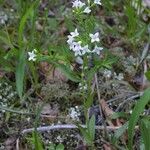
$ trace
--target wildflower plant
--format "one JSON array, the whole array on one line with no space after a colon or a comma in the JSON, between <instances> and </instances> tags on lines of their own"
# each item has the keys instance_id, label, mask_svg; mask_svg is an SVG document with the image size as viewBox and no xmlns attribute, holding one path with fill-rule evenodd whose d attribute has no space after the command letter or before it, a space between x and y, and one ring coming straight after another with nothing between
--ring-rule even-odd
<instances>
[{"instance_id":1,"label":"wildflower plant","mask_svg":"<svg viewBox=\"0 0 150 150\"><path fill-rule=\"evenodd\" d=\"M76 26L73 32L72 30L68 36L67 43L71 52L73 52L73 54L76 59L76 60L80 60L82 67L81 65L82 70L81 77L81 83L79 83L79 87L83 92L89 93L88 97L92 97L90 96L91 90L91 83L93 76L92 74L91 79L87 78L90 73L94 74L94 69L90 66L95 66L93 59L97 58L98 59L96 60L101 59L102 55L103 48L100 42L101 40L101 36L100 32L96 27L96 20L94 16L92 14L92 9L93 11L96 6L102 5L100 0L89 1L89 0L84 3L79 0L75 0L72 5L74 18L76 21ZM86 109L92 104L92 98L88 99L90 100L85 101L85 105ZM86 99L88 98L85 95Z\"/></svg>"},{"instance_id":2,"label":"wildflower plant","mask_svg":"<svg viewBox=\"0 0 150 150\"><path fill-rule=\"evenodd\" d=\"M72 18L70 18L70 21L72 21L74 25L74 29L70 31L70 32L67 37L66 42L67 46L64 48L62 45L63 57L62 55L61 57L59 52L55 50L56 54L53 54L49 53L46 55L42 54L38 51L34 49L33 51L28 52L28 60L33 62L38 61L46 61L52 64L56 67L57 67L71 80L79 83L79 88L84 99L85 116L88 123L87 111L88 109L92 104L93 102L93 94L91 86L93 81L94 75L99 69L104 67L106 68L110 68L112 63L114 63L114 58L113 60L108 57L107 56L107 52L105 55L105 49L102 45L101 40L103 35L102 34L98 26L98 24L96 20L96 16L93 15L95 10L95 8L99 8L102 4L100 0L88 0L84 2L83 2L79 0L76 0L72 2ZM81 72L72 70L72 64L73 60L80 64Z\"/></svg>"},{"instance_id":3,"label":"wildflower plant","mask_svg":"<svg viewBox=\"0 0 150 150\"><path fill-rule=\"evenodd\" d=\"M93 15L95 10L95 8L99 8L102 4L100 0L88 0L84 2L83 2L79 0L76 0L72 2L72 18L70 18L70 21L72 21L74 25L74 30L70 31L70 35L69 33L66 40L67 47L65 47L65 52L63 53L64 57L59 55L59 53L55 55L50 55L52 54L45 55L41 54L34 49L33 51L29 52L28 53L28 60L33 62L38 61L47 61L57 67L70 79L76 82L79 82L79 88L81 92L85 98L85 102L84 105L86 109L87 110L90 106L91 105L93 100L91 92L91 85L95 72L102 67L106 67L106 68L110 67L113 62L103 55L104 51L104 49L101 42L102 36L103 36L98 26L98 24L96 20L96 16ZM76 62L80 64L81 72L74 72L72 68L72 63L71 65L72 60L76 60ZM59 63L62 62L64 63Z\"/></svg>"}]
</instances>

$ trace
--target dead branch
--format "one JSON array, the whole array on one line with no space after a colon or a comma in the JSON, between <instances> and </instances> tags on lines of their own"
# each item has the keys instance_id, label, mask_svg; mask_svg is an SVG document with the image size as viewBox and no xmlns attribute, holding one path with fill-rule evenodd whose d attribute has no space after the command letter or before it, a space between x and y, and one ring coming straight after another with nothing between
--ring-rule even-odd
<instances>
[{"instance_id":1,"label":"dead branch","mask_svg":"<svg viewBox=\"0 0 150 150\"><path fill-rule=\"evenodd\" d=\"M77 126L73 124L62 124L60 125L54 125L48 126L38 127L36 130L40 132L43 132L52 130L67 129L78 129L78 126ZM105 128L108 130L113 130L111 131L119 129L119 128L123 126L106 126L108 127L100 126L96 126L95 129L101 130L105 130ZM20 133L22 134L26 134L34 131L36 129L34 128L28 128L30 129L25 129ZM88 127L85 125L80 125L81 127L86 128ZM138 129L139 127L140 126L136 126L135 129Z\"/></svg>"}]
</instances>

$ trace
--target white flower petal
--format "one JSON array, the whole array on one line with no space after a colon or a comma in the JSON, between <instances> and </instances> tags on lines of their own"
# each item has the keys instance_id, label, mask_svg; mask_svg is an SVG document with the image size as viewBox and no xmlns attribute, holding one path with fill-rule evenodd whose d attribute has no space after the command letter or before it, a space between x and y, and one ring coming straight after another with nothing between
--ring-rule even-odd
<instances>
[{"instance_id":1,"label":"white flower petal","mask_svg":"<svg viewBox=\"0 0 150 150\"><path fill-rule=\"evenodd\" d=\"M98 32L94 34L89 34L89 35L91 39L91 43L95 42L99 42L100 41L99 37L99 33Z\"/></svg>"},{"instance_id":2,"label":"white flower petal","mask_svg":"<svg viewBox=\"0 0 150 150\"><path fill-rule=\"evenodd\" d=\"M69 45L73 43L74 41L74 37L70 35L69 34L67 42Z\"/></svg>"},{"instance_id":3,"label":"white flower petal","mask_svg":"<svg viewBox=\"0 0 150 150\"><path fill-rule=\"evenodd\" d=\"M91 10L89 7L86 7L83 12L88 14L92 11Z\"/></svg>"},{"instance_id":4,"label":"white flower petal","mask_svg":"<svg viewBox=\"0 0 150 150\"><path fill-rule=\"evenodd\" d=\"M76 1L72 2L73 3L72 7L75 8L81 8L86 4L84 3L79 0L74 0Z\"/></svg>"},{"instance_id":5,"label":"white flower petal","mask_svg":"<svg viewBox=\"0 0 150 150\"><path fill-rule=\"evenodd\" d=\"M94 0L94 3L99 5L103 5L101 3L101 0Z\"/></svg>"},{"instance_id":6,"label":"white flower petal","mask_svg":"<svg viewBox=\"0 0 150 150\"><path fill-rule=\"evenodd\" d=\"M100 52L104 49L101 47L99 47L96 45L93 51L91 52L93 53L97 53L95 54L100 55Z\"/></svg>"},{"instance_id":7,"label":"white flower petal","mask_svg":"<svg viewBox=\"0 0 150 150\"><path fill-rule=\"evenodd\" d=\"M77 29L76 27L75 31L70 33L72 37L77 37L79 34L77 30Z\"/></svg>"},{"instance_id":8,"label":"white flower petal","mask_svg":"<svg viewBox=\"0 0 150 150\"><path fill-rule=\"evenodd\" d=\"M81 57L77 57L76 60L77 63L81 65L83 64L83 59Z\"/></svg>"}]
</instances>

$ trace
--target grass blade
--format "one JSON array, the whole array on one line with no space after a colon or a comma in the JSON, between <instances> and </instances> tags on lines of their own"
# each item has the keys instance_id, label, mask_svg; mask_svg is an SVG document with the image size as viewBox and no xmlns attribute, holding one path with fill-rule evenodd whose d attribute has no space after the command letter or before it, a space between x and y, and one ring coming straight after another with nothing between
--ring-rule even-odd
<instances>
[{"instance_id":1,"label":"grass blade","mask_svg":"<svg viewBox=\"0 0 150 150\"><path fill-rule=\"evenodd\" d=\"M141 124L141 133L143 138L145 149L146 150L150 150L150 121L149 120L145 118L146 119L142 119Z\"/></svg>"},{"instance_id":2,"label":"grass blade","mask_svg":"<svg viewBox=\"0 0 150 150\"><path fill-rule=\"evenodd\" d=\"M141 113L144 109L146 105L150 100L150 88L148 88L144 93L144 94L137 103L130 118L129 123L128 132L129 138L128 147L129 145L129 150L132 150L133 141L134 131L135 126L138 120Z\"/></svg>"},{"instance_id":3,"label":"grass blade","mask_svg":"<svg viewBox=\"0 0 150 150\"><path fill-rule=\"evenodd\" d=\"M95 116L93 115L90 119L89 121L88 128L91 139L94 141L95 137Z\"/></svg>"},{"instance_id":4,"label":"grass blade","mask_svg":"<svg viewBox=\"0 0 150 150\"><path fill-rule=\"evenodd\" d=\"M38 0L34 2L31 6L26 12L22 18L20 22L19 29L19 38L18 36L19 50L20 50L19 53L19 59L18 64L16 70L16 86L18 94L21 100L23 94L23 90L25 70L25 62L26 64L25 57L25 48L23 46L23 33L25 26L26 23L28 18L33 10L34 10L34 6L40 1Z\"/></svg>"}]
</instances>

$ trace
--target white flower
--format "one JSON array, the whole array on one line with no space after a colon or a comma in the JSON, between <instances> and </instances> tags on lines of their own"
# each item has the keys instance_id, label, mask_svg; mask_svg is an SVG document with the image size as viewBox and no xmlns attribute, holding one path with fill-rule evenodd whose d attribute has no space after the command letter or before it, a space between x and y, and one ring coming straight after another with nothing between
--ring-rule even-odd
<instances>
[{"instance_id":1,"label":"white flower","mask_svg":"<svg viewBox=\"0 0 150 150\"><path fill-rule=\"evenodd\" d=\"M88 14L92 11L91 10L89 7L86 7L83 12Z\"/></svg>"},{"instance_id":2,"label":"white flower","mask_svg":"<svg viewBox=\"0 0 150 150\"><path fill-rule=\"evenodd\" d=\"M111 70L105 69L103 73L103 74L106 78L110 78L112 75L112 74Z\"/></svg>"},{"instance_id":3,"label":"white flower","mask_svg":"<svg viewBox=\"0 0 150 150\"><path fill-rule=\"evenodd\" d=\"M119 73L118 77L117 74L115 78L118 80L123 80L124 78L123 74L121 73Z\"/></svg>"},{"instance_id":4,"label":"white flower","mask_svg":"<svg viewBox=\"0 0 150 150\"><path fill-rule=\"evenodd\" d=\"M67 42L69 45L73 43L74 41L74 37L70 35L69 34Z\"/></svg>"},{"instance_id":5,"label":"white flower","mask_svg":"<svg viewBox=\"0 0 150 150\"><path fill-rule=\"evenodd\" d=\"M70 44L70 48L74 51L75 55L75 56L79 56L77 55L82 56L81 49L82 51L81 42L81 41L77 42L73 42L71 46Z\"/></svg>"},{"instance_id":6,"label":"white flower","mask_svg":"<svg viewBox=\"0 0 150 150\"><path fill-rule=\"evenodd\" d=\"M100 5L101 5L101 0L94 0L94 3Z\"/></svg>"},{"instance_id":7,"label":"white flower","mask_svg":"<svg viewBox=\"0 0 150 150\"><path fill-rule=\"evenodd\" d=\"M84 3L79 0L74 0L76 1L72 2L73 3L72 7L75 8L73 7L77 8L81 8L86 4Z\"/></svg>"},{"instance_id":8,"label":"white flower","mask_svg":"<svg viewBox=\"0 0 150 150\"><path fill-rule=\"evenodd\" d=\"M62 139L60 135L56 138L57 142L58 142L62 143L63 141L63 137Z\"/></svg>"},{"instance_id":9,"label":"white flower","mask_svg":"<svg viewBox=\"0 0 150 150\"><path fill-rule=\"evenodd\" d=\"M72 37L77 37L79 34L77 30L77 29L76 27L75 31L70 33Z\"/></svg>"},{"instance_id":10,"label":"white flower","mask_svg":"<svg viewBox=\"0 0 150 150\"><path fill-rule=\"evenodd\" d=\"M88 45L87 45L83 47L82 48L82 55L84 55L86 53L91 52L88 47Z\"/></svg>"},{"instance_id":11,"label":"white flower","mask_svg":"<svg viewBox=\"0 0 150 150\"><path fill-rule=\"evenodd\" d=\"M89 35L91 39L91 43L95 42L99 42L100 41L99 37L99 33L98 32L94 34L89 34Z\"/></svg>"},{"instance_id":12,"label":"white flower","mask_svg":"<svg viewBox=\"0 0 150 150\"><path fill-rule=\"evenodd\" d=\"M27 120L28 123L31 119L30 117L29 117L25 119Z\"/></svg>"},{"instance_id":13,"label":"white flower","mask_svg":"<svg viewBox=\"0 0 150 150\"><path fill-rule=\"evenodd\" d=\"M35 55L36 50L35 49L31 52L28 52L29 57L28 60L31 61L31 60L34 61L36 60L36 53Z\"/></svg>"},{"instance_id":14,"label":"white flower","mask_svg":"<svg viewBox=\"0 0 150 150\"><path fill-rule=\"evenodd\" d=\"M76 59L76 62L81 65L83 64L83 59L82 58L78 56Z\"/></svg>"},{"instance_id":15,"label":"white flower","mask_svg":"<svg viewBox=\"0 0 150 150\"><path fill-rule=\"evenodd\" d=\"M79 83L79 89L82 90L87 90L87 84Z\"/></svg>"},{"instance_id":16,"label":"white flower","mask_svg":"<svg viewBox=\"0 0 150 150\"><path fill-rule=\"evenodd\" d=\"M1 12L0 13L0 24L2 24L2 25L6 23L8 21L8 17L3 11Z\"/></svg>"},{"instance_id":17,"label":"white flower","mask_svg":"<svg viewBox=\"0 0 150 150\"><path fill-rule=\"evenodd\" d=\"M80 40L79 42L75 42L73 43L74 45L73 51L78 51L82 49L81 44L82 42Z\"/></svg>"},{"instance_id":18,"label":"white flower","mask_svg":"<svg viewBox=\"0 0 150 150\"><path fill-rule=\"evenodd\" d=\"M74 45L75 42L72 43L70 43L69 46L70 50L73 50L75 46L75 43Z\"/></svg>"},{"instance_id":19,"label":"white flower","mask_svg":"<svg viewBox=\"0 0 150 150\"><path fill-rule=\"evenodd\" d=\"M75 37L79 35L78 31L77 30L76 28L75 31L70 33L71 35L68 36L68 38L67 43L68 43L71 50L74 51L76 57L77 56L81 56L82 55L81 51L82 49L81 45L81 41L76 42L74 38Z\"/></svg>"},{"instance_id":20,"label":"white flower","mask_svg":"<svg viewBox=\"0 0 150 150\"><path fill-rule=\"evenodd\" d=\"M132 110L130 110L129 113L132 114Z\"/></svg>"},{"instance_id":21,"label":"white flower","mask_svg":"<svg viewBox=\"0 0 150 150\"><path fill-rule=\"evenodd\" d=\"M75 56L82 56L82 54L80 50L76 51L75 52Z\"/></svg>"},{"instance_id":22,"label":"white flower","mask_svg":"<svg viewBox=\"0 0 150 150\"><path fill-rule=\"evenodd\" d=\"M104 49L102 47L98 47L97 44L92 52L93 53L98 53L96 54L100 55L100 51Z\"/></svg>"},{"instance_id":23,"label":"white flower","mask_svg":"<svg viewBox=\"0 0 150 150\"><path fill-rule=\"evenodd\" d=\"M73 108L75 107L71 107L69 110L69 114L70 118L73 118L71 119L79 121L79 116L81 115L80 112L79 107Z\"/></svg>"}]
</instances>

